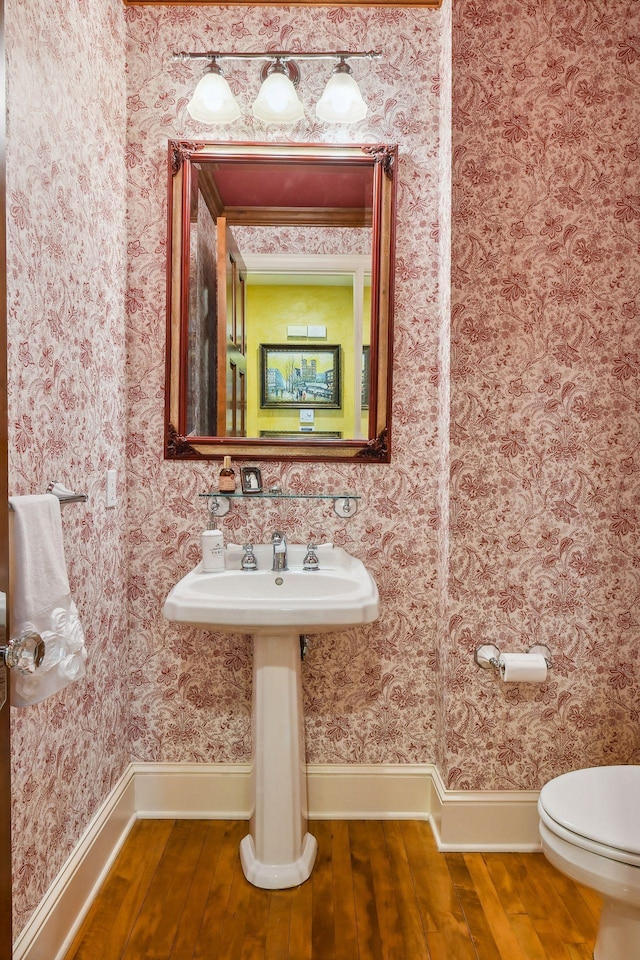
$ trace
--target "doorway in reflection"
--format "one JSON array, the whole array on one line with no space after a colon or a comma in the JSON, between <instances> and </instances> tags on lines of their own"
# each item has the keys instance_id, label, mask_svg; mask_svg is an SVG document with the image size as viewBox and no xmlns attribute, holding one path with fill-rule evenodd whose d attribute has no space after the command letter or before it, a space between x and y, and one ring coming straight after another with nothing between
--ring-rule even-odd
<instances>
[{"instance_id":1,"label":"doorway in reflection","mask_svg":"<svg viewBox=\"0 0 640 960\"><path fill-rule=\"evenodd\" d=\"M229 228L235 254L229 258L225 295L227 311L224 346L216 331L214 256L208 246L198 244L190 275L195 278L190 315L188 418L189 432L202 437L213 433L226 436L367 438L368 434L369 362L371 327L371 278L369 253L308 252L355 245L353 232L321 228L267 229ZM225 398L218 393L212 371L220 370L217 350L225 350ZM291 244L295 232L295 248L307 251L303 254L252 253L258 245L281 250ZM202 230L203 236L211 236L211 230Z\"/></svg>"}]
</instances>

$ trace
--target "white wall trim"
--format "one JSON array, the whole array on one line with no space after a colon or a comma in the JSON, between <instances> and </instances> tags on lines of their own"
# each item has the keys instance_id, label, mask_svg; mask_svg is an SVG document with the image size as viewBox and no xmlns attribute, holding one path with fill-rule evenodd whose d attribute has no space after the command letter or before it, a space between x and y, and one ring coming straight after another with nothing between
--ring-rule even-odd
<instances>
[{"instance_id":1,"label":"white wall trim","mask_svg":"<svg viewBox=\"0 0 640 960\"><path fill-rule=\"evenodd\" d=\"M91 820L86 831L16 940L13 947L13 960L53 960L64 955L105 878L108 871L136 819L133 772L129 766Z\"/></svg>"},{"instance_id":2,"label":"white wall trim","mask_svg":"<svg viewBox=\"0 0 640 960\"><path fill-rule=\"evenodd\" d=\"M432 767L432 803L429 818L439 851L462 851L531 852L540 850L537 807L538 791L456 791L446 789L437 768Z\"/></svg>"},{"instance_id":3,"label":"white wall trim","mask_svg":"<svg viewBox=\"0 0 640 960\"><path fill-rule=\"evenodd\" d=\"M250 788L251 764L179 763L133 763L132 768L135 779L135 799L137 816L141 819L161 818L194 819L248 819L251 811Z\"/></svg>"},{"instance_id":4,"label":"white wall trim","mask_svg":"<svg viewBox=\"0 0 640 960\"><path fill-rule=\"evenodd\" d=\"M155 818L248 819L251 812L251 765L242 764L132 763L90 822L89 827L14 944L14 960L60 960L67 951L111 865L136 819ZM429 819L440 851L538 851L537 791L447 791L436 767L431 764L310 764L307 768L309 815L312 819Z\"/></svg>"},{"instance_id":5,"label":"white wall trim","mask_svg":"<svg viewBox=\"0 0 640 960\"><path fill-rule=\"evenodd\" d=\"M431 803L431 775L433 768L431 764L380 764L376 765L356 764L308 764L307 769L307 782L310 819L428 819Z\"/></svg>"},{"instance_id":6,"label":"white wall trim","mask_svg":"<svg viewBox=\"0 0 640 960\"><path fill-rule=\"evenodd\" d=\"M431 796L430 778L432 765L392 765L308 764L307 771L309 817L319 819L428 819ZM139 818L180 818L249 819L251 812L251 764L177 764L134 764L136 807Z\"/></svg>"}]
</instances>

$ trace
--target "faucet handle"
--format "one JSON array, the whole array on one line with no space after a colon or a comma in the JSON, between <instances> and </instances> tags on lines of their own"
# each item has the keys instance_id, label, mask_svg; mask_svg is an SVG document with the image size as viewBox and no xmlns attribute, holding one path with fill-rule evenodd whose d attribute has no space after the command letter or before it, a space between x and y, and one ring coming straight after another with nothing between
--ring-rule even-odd
<instances>
[{"instance_id":1,"label":"faucet handle","mask_svg":"<svg viewBox=\"0 0 640 960\"><path fill-rule=\"evenodd\" d=\"M317 544L311 540L307 546L307 551L303 563L303 571L319 570L319 560L317 552Z\"/></svg>"},{"instance_id":2,"label":"faucet handle","mask_svg":"<svg viewBox=\"0 0 640 960\"><path fill-rule=\"evenodd\" d=\"M254 552L254 546L251 542L243 546L243 554L241 562L241 570L257 570L257 563Z\"/></svg>"},{"instance_id":3,"label":"faucet handle","mask_svg":"<svg viewBox=\"0 0 640 960\"><path fill-rule=\"evenodd\" d=\"M284 571L288 569L287 562L287 544L284 533L276 531L272 534L273 552L273 561L272 570L277 571Z\"/></svg>"}]
</instances>

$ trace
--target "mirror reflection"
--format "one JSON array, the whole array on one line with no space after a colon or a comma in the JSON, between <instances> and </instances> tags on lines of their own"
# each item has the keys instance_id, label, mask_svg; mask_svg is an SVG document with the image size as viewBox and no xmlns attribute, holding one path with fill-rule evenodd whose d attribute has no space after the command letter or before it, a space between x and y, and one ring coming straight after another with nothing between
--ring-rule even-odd
<instances>
[{"instance_id":1,"label":"mirror reflection","mask_svg":"<svg viewBox=\"0 0 640 960\"><path fill-rule=\"evenodd\" d=\"M172 148L170 315L168 353L167 456L196 457L231 455L255 457L388 460L394 148L173 143Z\"/></svg>"}]
</instances>

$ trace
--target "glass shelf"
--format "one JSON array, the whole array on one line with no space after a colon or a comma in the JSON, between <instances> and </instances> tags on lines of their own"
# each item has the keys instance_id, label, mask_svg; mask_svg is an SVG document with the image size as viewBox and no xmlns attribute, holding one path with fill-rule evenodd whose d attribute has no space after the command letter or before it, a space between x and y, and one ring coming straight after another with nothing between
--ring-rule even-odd
<instances>
[{"instance_id":1,"label":"glass shelf","mask_svg":"<svg viewBox=\"0 0 640 960\"><path fill-rule=\"evenodd\" d=\"M248 501L258 499L327 499L334 500L341 499L360 500L361 496L353 493L316 493L294 494L282 492L275 493L269 492L259 492L247 494L238 491L234 492L214 491L207 493L202 493L197 496L204 498L215 498L219 497L241 499Z\"/></svg>"},{"instance_id":2,"label":"glass shelf","mask_svg":"<svg viewBox=\"0 0 640 960\"><path fill-rule=\"evenodd\" d=\"M334 510L339 517L348 518L354 516L358 508L357 502L361 499L359 495L352 493L312 493L260 492L246 494L242 491L228 492L222 492L213 490L208 493L199 493L199 497L208 501L208 509L211 514L218 517L226 515L230 508L230 501L234 499L246 502L254 500L270 500L287 499L292 500L317 499L333 500Z\"/></svg>"}]
</instances>

